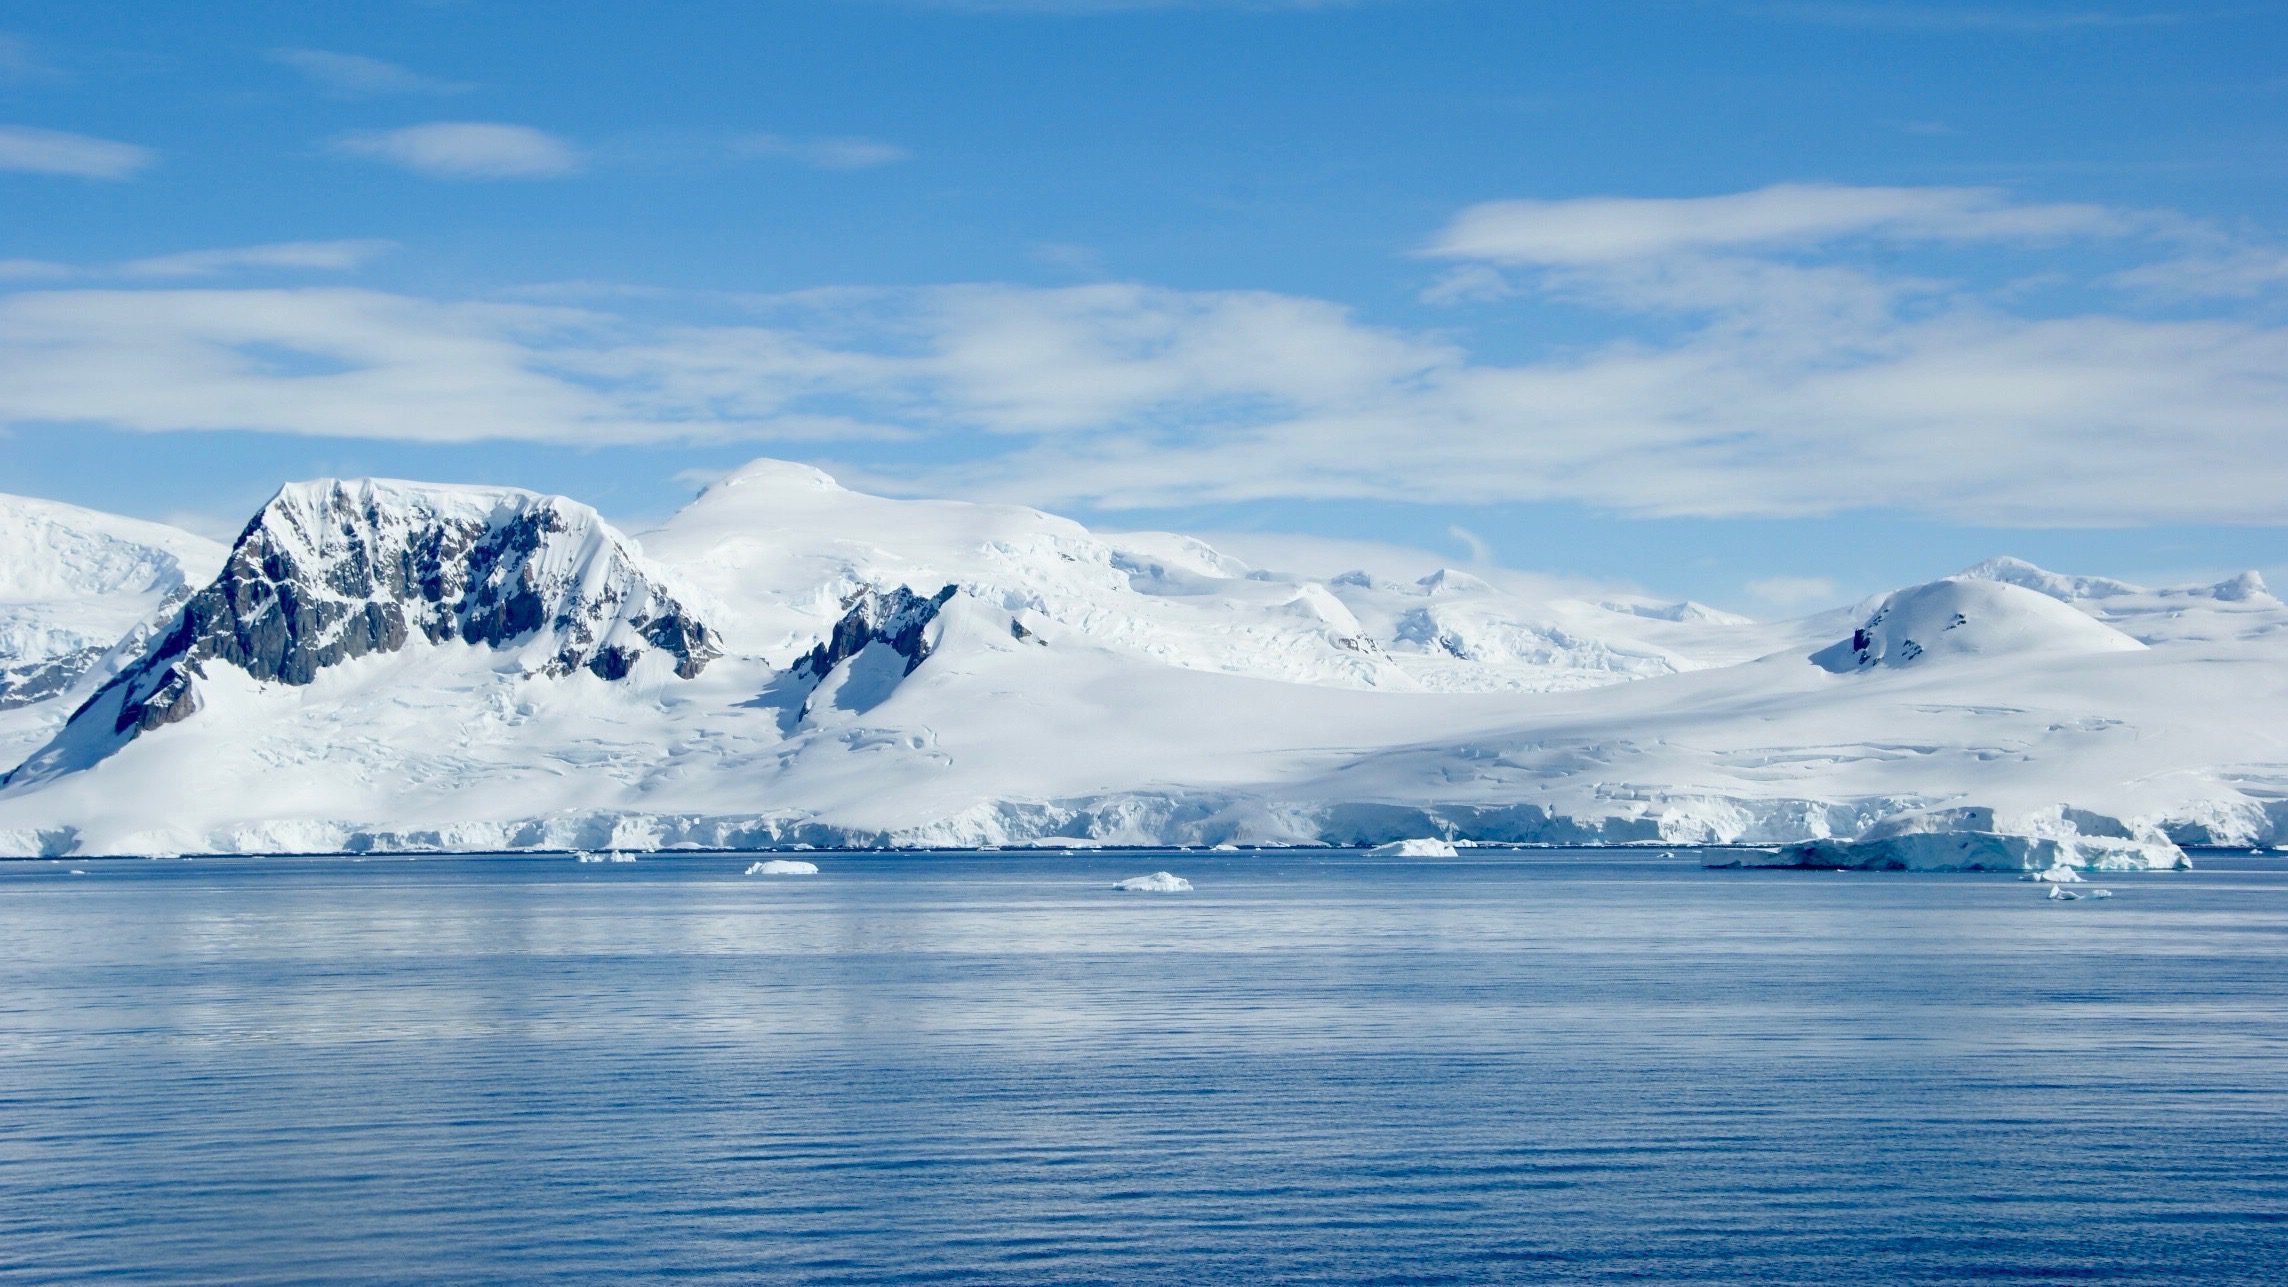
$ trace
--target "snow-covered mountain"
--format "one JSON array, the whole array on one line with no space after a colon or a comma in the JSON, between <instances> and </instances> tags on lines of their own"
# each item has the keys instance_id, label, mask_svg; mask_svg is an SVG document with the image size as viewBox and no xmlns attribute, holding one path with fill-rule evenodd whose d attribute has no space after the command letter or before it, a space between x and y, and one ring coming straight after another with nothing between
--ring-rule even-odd
<instances>
[{"instance_id":1,"label":"snow-covered mountain","mask_svg":"<svg viewBox=\"0 0 2288 1287\"><path fill-rule=\"evenodd\" d=\"M582 670L618 681L651 659L683 678L694 677L719 653L711 631L676 600L625 539L585 505L517 490L435 486L366 480L287 486L248 524L212 581L189 597L162 632L82 706L50 743L9 774L9 784L36 782L87 769L138 736L198 714L210 668L226 667L259 685L310 686L321 672L371 654L395 653L411 644L481 646L507 652L519 669L555 677Z\"/></svg>"},{"instance_id":2,"label":"snow-covered mountain","mask_svg":"<svg viewBox=\"0 0 2288 1287\"><path fill-rule=\"evenodd\" d=\"M2210 585L2152 590L2109 578L2059 575L2018 559L2005 557L1987 560L1957 575L1963 578L1994 581L2030 589L2072 607L2146 644L2275 638L2284 626L2279 600L2272 595L2262 577L2252 570Z\"/></svg>"},{"instance_id":3,"label":"snow-covered mountain","mask_svg":"<svg viewBox=\"0 0 2288 1287\"><path fill-rule=\"evenodd\" d=\"M1965 576L1904 589L1884 598L1852 637L1813 654L1812 661L1831 672L1842 673L1869 668L1937 665L1956 657L2023 657L2045 653L2065 654L2134 651L2145 647L2137 640L2050 597L2014 584Z\"/></svg>"},{"instance_id":4,"label":"snow-covered mountain","mask_svg":"<svg viewBox=\"0 0 2288 1287\"><path fill-rule=\"evenodd\" d=\"M13 764L53 733L67 711L57 712L74 693L82 697L105 679L222 563L225 551L221 545L177 529L44 500L0 495L0 757Z\"/></svg>"},{"instance_id":5,"label":"snow-covered mountain","mask_svg":"<svg viewBox=\"0 0 2288 1287\"><path fill-rule=\"evenodd\" d=\"M1521 600L1468 573L1439 568L1417 581L1389 584L1356 572L1323 582L1248 566L1192 538L1164 533L1099 535L1067 519L1017 507L884 498L852 493L807 465L758 461L712 486L661 530L644 535L646 549L711 596L734 648L762 656L789 657L809 648L860 588L898 586L931 591L950 583L1041 634L1079 637L1162 664L1294 683L1398 691L1542 691L1595 686L1737 660L1765 649L1770 633L1745 620L1691 604Z\"/></svg>"},{"instance_id":6,"label":"snow-covered mountain","mask_svg":"<svg viewBox=\"0 0 2288 1287\"><path fill-rule=\"evenodd\" d=\"M2249 578L2195 591L2156 591L1999 561L1845 612L1774 624L1627 596L1539 599L1456 569L1391 582L1355 573L1323 581L1249 566L1192 539L1165 534L1101 534L1036 510L860 496L803 466L761 461L713 486L638 548L581 505L522 492L365 482L289 486L250 526L226 562L0 791L0 849L59 853L667 845L1364 842L1428 835L1505 841L1792 842L1927 829L1912 817L1982 817L2035 833L2251 843L2288 840L2288 610Z\"/></svg>"}]
</instances>

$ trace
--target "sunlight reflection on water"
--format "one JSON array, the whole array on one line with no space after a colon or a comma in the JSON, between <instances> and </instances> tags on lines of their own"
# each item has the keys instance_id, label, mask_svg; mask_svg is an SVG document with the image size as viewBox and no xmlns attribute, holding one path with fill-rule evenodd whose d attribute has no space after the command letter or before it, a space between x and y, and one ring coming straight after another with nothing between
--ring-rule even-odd
<instances>
[{"instance_id":1,"label":"sunlight reflection on water","mask_svg":"<svg viewBox=\"0 0 2288 1287\"><path fill-rule=\"evenodd\" d=\"M2005 877L1702 871L1688 859L1546 850L1422 862L1337 854L817 855L819 877L743 878L744 855L578 865L570 857L142 862L0 864L0 1275L15 1279L616 1278L1121 1282L1238 1279L1949 1281L1978 1274L2123 1282L2242 1281L2288 1251L2288 865L2220 855L2209 870L2114 878L2115 900L2054 905ZM1195 882L1189 895L1115 894L1112 880L1166 868Z\"/></svg>"}]
</instances>

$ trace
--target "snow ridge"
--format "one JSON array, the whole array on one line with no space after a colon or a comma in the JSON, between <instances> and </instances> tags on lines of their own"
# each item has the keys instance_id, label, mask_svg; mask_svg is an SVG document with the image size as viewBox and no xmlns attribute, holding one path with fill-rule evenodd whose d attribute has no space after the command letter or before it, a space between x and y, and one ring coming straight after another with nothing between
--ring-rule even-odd
<instances>
[{"instance_id":1,"label":"snow ridge","mask_svg":"<svg viewBox=\"0 0 2288 1287\"><path fill-rule=\"evenodd\" d=\"M98 671L125 633L148 629L174 609L223 562L223 547L186 532L53 502L0 495L0 711L61 696Z\"/></svg>"},{"instance_id":2,"label":"snow ridge","mask_svg":"<svg viewBox=\"0 0 2288 1287\"><path fill-rule=\"evenodd\" d=\"M2288 842L2288 609L2252 579L2162 591L2005 563L1891 594L1863 609L1765 625L1609 591L1539 598L1496 569L1317 579L1253 567L1163 532L1104 536L1037 510L861 496L808 469L764 462L711 489L638 550L584 506L527 492L366 481L285 488L158 635L114 647L118 680L0 713L61 731L0 787L0 852L66 854L355 849L857 845L1449 843L1880 844L1828 856L1857 863L2146 862L2173 844ZM1944 829L1884 829L1894 818L1945 814ZM26 585L70 571L18 569Z\"/></svg>"},{"instance_id":3,"label":"snow ridge","mask_svg":"<svg viewBox=\"0 0 2288 1287\"><path fill-rule=\"evenodd\" d=\"M584 504L514 489L436 486L366 479L289 484L248 523L215 579L185 602L159 640L83 706L51 744L4 780L47 777L97 760L136 735L185 719L200 710L199 682L212 664L230 666L257 681L308 686L322 670L366 655L399 651L415 638L516 650L532 669L557 677L583 669L606 681L624 678L650 652L670 659L675 675L692 679L721 651L711 630L678 601L623 537Z\"/></svg>"}]
</instances>

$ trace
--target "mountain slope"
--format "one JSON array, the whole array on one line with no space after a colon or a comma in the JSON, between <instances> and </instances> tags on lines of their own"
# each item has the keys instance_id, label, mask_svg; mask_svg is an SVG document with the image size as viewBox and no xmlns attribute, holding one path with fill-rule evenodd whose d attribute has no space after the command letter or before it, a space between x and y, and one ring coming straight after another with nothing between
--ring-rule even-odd
<instances>
[{"instance_id":1,"label":"mountain slope","mask_svg":"<svg viewBox=\"0 0 2288 1287\"><path fill-rule=\"evenodd\" d=\"M59 727L68 710L140 648L145 636L222 564L225 547L179 529L52 502L0 494L0 760L9 768Z\"/></svg>"},{"instance_id":2,"label":"mountain slope","mask_svg":"<svg viewBox=\"0 0 2288 1287\"><path fill-rule=\"evenodd\" d=\"M1952 658L2136 651L2144 644L2046 595L2011 584L1964 577L1951 578L1903 590L1885 597L1851 638L1814 653L1812 661L1831 672L1843 673L1870 668L1944 664Z\"/></svg>"},{"instance_id":3,"label":"mountain slope","mask_svg":"<svg viewBox=\"0 0 2288 1287\"><path fill-rule=\"evenodd\" d=\"M258 683L309 686L322 671L367 655L397 652L412 643L481 645L513 653L523 668L558 677L583 668L606 680L620 679L653 654L685 679L694 676L719 652L710 630L664 589L628 543L585 505L510 489L457 488L365 480L292 485L280 491L242 533L215 579L190 597L149 649L79 709L58 737L11 774L9 781L37 781L85 768L140 735L198 713L209 672L226 667Z\"/></svg>"},{"instance_id":4,"label":"mountain slope","mask_svg":"<svg viewBox=\"0 0 2288 1287\"><path fill-rule=\"evenodd\" d=\"M1323 582L1252 568L1179 536L1106 537L1033 510L865 498L801 467L763 462L712 488L637 551L582 506L520 492L369 483L290 488L252 525L223 575L0 798L0 849L58 853L670 845L1351 842L1429 834L1510 841L1792 841L1852 836L1903 814L1966 809L2024 828L2246 843L2288 841L2288 610L2257 588L2235 599L2125 587L2077 601L2011 580L1967 575L1902 590L1868 612L1762 625L1643 602L1532 602L1457 571L1388 583L1361 576ZM2211 613L2193 630L2144 629L2164 619L2163 602Z\"/></svg>"}]
</instances>

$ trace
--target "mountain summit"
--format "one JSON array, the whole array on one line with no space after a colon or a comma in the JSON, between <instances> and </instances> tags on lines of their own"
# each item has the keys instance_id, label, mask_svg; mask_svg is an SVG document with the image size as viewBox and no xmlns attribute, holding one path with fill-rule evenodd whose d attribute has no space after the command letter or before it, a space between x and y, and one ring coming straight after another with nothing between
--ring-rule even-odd
<instances>
[{"instance_id":1,"label":"mountain summit","mask_svg":"<svg viewBox=\"0 0 2288 1287\"><path fill-rule=\"evenodd\" d=\"M147 652L83 705L56 739L11 776L36 778L86 765L141 733L185 719L201 709L201 682L215 666L229 667L258 682L309 685L323 672L371 654L394 653L414 643L479 645L510 653L524 668L559 677L583 670L605 680L620 680L652 656L682 678L696 677L720 650L712 631L665 588L627 540L584 504L515 489L442 486L366 479L293 484L282 489L244 529L214 580L191 596Z\"/></svg>"}]
</instances>

